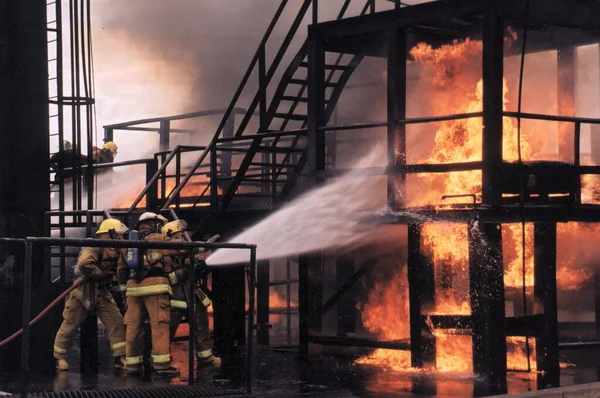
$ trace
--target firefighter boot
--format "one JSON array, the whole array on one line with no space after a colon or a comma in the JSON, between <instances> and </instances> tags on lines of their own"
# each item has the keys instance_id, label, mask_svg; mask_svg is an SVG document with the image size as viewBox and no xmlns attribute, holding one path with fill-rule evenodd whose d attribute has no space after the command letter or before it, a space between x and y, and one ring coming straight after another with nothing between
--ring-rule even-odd
<instances>
[{"instance_id":1,"label":"firefighter boot","mask_svg":"<svg viewBox=\"0 0 600 398\"><path fill-rule=\"evenodd\" d=\"M197 363L198 368L202 368L209 367L217 368L221 367L222 360L218 357L211 355L211 356L203 358L198 357L198 365Z\"/></svg>"},{"instance_id":2,"label":"firefighter boot","mask_svg":"<svg viewBox=\"0 0 600 398\"><path fill-rule=\"evenodd\" d=\"M157 376L161 377L170 378L176 377L180 375L179 369L171 366L163 368L155 368L155 373L156 371Z\"/></svg>"},{"instance_id":3,"label":"firefighter boot","mask_svg":"<svg viewBox=\"0 0 600 398\"><path fill-rule=\"evenodd\" d=\"M126 367L125 356L123 355L119 356L114 357L114 365L115 369L123 369Z\"/></svg>"},{"instance_id":4,"label":"firefighter boot","mask_svg":"<svg viewBox=\"0 0 600 398\"><path fill-rule=\"evenodd\" d=\"M67 361L64 359L57 359L56 367L58 371L67 371L69 368Z\"/></svg>"}]
</instances>

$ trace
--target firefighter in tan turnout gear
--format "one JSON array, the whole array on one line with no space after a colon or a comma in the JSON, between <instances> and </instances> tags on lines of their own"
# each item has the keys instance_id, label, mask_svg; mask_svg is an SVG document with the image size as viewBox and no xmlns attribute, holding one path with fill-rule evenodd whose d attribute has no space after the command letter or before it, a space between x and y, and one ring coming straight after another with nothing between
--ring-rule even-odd
<instances>
[{"instance_id":1,"label":"firefighter in tan turnout gear","mask_svg":"<svg viewBox=\"0 0 600 398\"><path fill-rule=\"evenodd\" d=\"M137 373L142 370L143 356L143 342L142 338L144 321L148 318L150 323L152 346L152 361L153 367L157 374L164 376L175 376L180 372L171 365L169 331L170 309L170 299L172 292L167 275L164 270L162 249L148 249L142 252L140 264L135 271L135 277L128 281L129 269L125 263L119 269L118 279L120 285L127 284L125 289L127 301L127 309L125 314L126 334L126 368L128 373ZM136 226L144 241L162 241L163 237L160 232L161 226L167 221L164 217L151 213L143 213Z\"/></svg>"},{"instance_id":2,"label":"firefighter in tan turnout gear","mask_svg":"<svg viewBox=\"0 0 600 398\"><path fill-rule=\"evenodd\" d=\"M185 261L189 261L190 250L166 250L165 255L165 269L169 277L173 292L171 303L171 336L173 337L180 323L188 308L186 297L186 282L189 278L189 271ZM195 343L198 366L221 366L221 359L213 354L210 343L207 307L211 306L211 301L201 289L196 286L195 291L195 315L196 320ZM164 225L162 231L166 241L185 241L186 222L182 220L175 220ZM198 252L194 254L197 260L204 261L202 253Z\"/></svg>"},{"instance_id":3,"label":"firefighter in tan turnout gear","mask_svg":"<svg viewBox=\"0 0 600 398\"><path fill-rule=\"evenodd\" d=\"M89 247L81 249L78 259L77 264L82 276L75 281L76 284L83 278L86 282L71 292L62 315L64 319L57 333L54 344L54 356L57 360L57 370L68 371L67 352L71 345L77 331L90 312L95 312L105 326L115 359L115 367L120 368L124 367L125 341L125 328L123 318L109 290L111 282L118 267L125 266L125 250L110 248ZM106 219L100 225L96 234L99 239L121 239L128 229L117 219Z\"/></svg>"}]
</instances>

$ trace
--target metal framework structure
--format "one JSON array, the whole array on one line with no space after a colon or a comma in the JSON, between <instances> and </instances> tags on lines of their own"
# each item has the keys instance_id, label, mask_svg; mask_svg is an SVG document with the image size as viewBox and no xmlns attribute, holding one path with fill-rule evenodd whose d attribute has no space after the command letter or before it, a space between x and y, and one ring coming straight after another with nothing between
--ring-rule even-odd
<instances>
[{"instance_id":1,"label":"metal framework structure","mask_svg":"<svg viewBox=\"0 0 600 398\"><path fill-rule=\"evenodd\" d=\"M574 47L600 41L600 4L582 0L448 0L401 8L398 1L394 10L376 13L374 0L366 0L360 16L344 18L352 0L345 0L335 21L319 23L317 0L304 0L286 36L269 66L266 57L266 46L288 2L282 1L229 107L220 111L224 117L207 146L169 148L169 133L186 133L171 127L174 120L206 116L205 112L105 126L105 140L110 140L117 129L159 132L162 152L142 162L147 164L147 185L123 215L128 218L143 209L203 214L201 218L235 212L271 211L293 195L305 177L312 186L343 173L328 161L334 151L328 147L327 132L387 128L388 167L363 170L368 175L388 175L388 205L392 211L404 210L408 174L479 170L482 175L483 194L471 204L455 205L441 211L431 208L410 208L411 212L425 218L389 215L377 221L408 225L408 267L411 339L385 342L322 335L322 317L338 303L375 264L365 262L352 275L339 275L340 288L327 302L323 300L323 255L317 252L298 257L299 278L270 282L268 262L258 264L258 341L268 345L269 287L298 283L300 330L300 355L306 357L320 354L322 345L330 344L410 350L413 366L422 367L435 357L435 342L425 326L425 305L435 300L432 263L425 261L421 251L422 219L469 225L469 276L472 315L468 316L442 315L430 317L436 327L466 329L473 334L473 370L484 377L477 394L506 392L506 336L528 336L536 338L538 370L545 372L538 379L539 388L559 385L556 279L556 223L570 221L600 222L600 207L581 203L581 175L600 175L600 166L581 165L580 149L581 124L600 125L597 119L503 111L503 60L510 53L503 45L505 23L534 30L548 40L526 51L559 50L559 68L567 69L574 60ZM483 112L407 119L407 51L421 40L435 46L469 37L473 31L479 32L482 43ZM481 161L449 164L407 164L406 125L466 119L483 119L483 149ZM535 222L535 299L542 303L543 313L524 317L505 317L503 270L500 223ZM502 126L505 117L562 123L573 127L572 164L553 163L513 164L502 161ZM367 55L387 58L387 122L331 126L329 122L348 80ZM281 62L309 9L313 12L308 37L283 74L269 102L267 92ZM253 73L257 74L258 88L248 109L240 109L239 101ZM547 30L547 26L584 30L587 34L566 36ZM195 152L199 155L189 167L181 167L181 157L183 152ZM525 174L538 177L538 184L523 191L521 182ZM559 85L574 92L573 78L568 75ZM195 182L203 187L201 193L189 191ZM562 146L559 153L566 156L571 149ZM167 189L169 179L175 181L173 190ZM338 258L339 270L348 259ZM147 123L158 123L159 127L142 127ZM349 312L337 309L342 319ZM288 292L288 324L291 315ZM513 194L513 199L504 199L503 194Z\"/></svg>"},{"instance_id":2,"label":"metal framework structure","mask_svg":"<svg viewBox=\"0 0 600 398\"><path fill-rule=\"evenodd\" d=\"M433 263L424 260L421 250L422 220L469 224L469 271L471 316L439 315L431 318L437 328L468 329L473 337L473 371L483 376L483 382L475 386L475 394L506 392L506 336L528 336L537 338L538 387L559 386L559 380L556 266L556 222L572 221L596 222L600 220L600 207L581 203L581 175L600 173L599 166L582 166L580 159L581 124L599 124L600 120L503 111L503 87L504 35L505 23L537 30L543 29L549 40L533 51L558 49L562 58L559 68L574 61L574 46L600 42L600 28L594 16L600 15L598 3L582 1L480 1L434 2L345 20L317 24L309 27L308 56L308 119L306 172L319 182L340 172L327 170L325 163L325 131L387 127L388 168L364 170L367 174L388 175L388 207L394 211L406 210L406 176L413 173L440 173L471 170L481 170L483 190L480 203L473 193L473 204L451 206L448 210L429 208L410 208L412 216L387 216L382 221L408 225L408 270L410 313L410 342L375 342L322 335L322 316L330 307L329 303L349 290L343 287L328 303L323 304L322 256L318 253L300 257L300 353L304 356L319 355L323 344L333 344L410 349L413 367L421 367L435 359L435 342L425 325L426 305L435 301ZM439 45L467 37L474 31L481 32L482 46L483 111L479 113L412 119L406 119L407 90L406 77L407 51L419 41ZM327 126L326 81L326 52L349 54L368 54L387 57L388 122L333 127ZM463 119L483 118L482 161L450 164L407 164L406 125ZM541 314L523 317L505 317L501 223L526 222L535 223L534 298L541 303ZM505 117L542 120L566 123L573 127L573 142L572 164L544 162L511 164L502 160L503 121ZM556 36L546 32L547 25L585 30L587 34L564 37L556 43ZM535 176L537 183L520 191L520 180L529 175ZM516 194L518 203L505 198L503 194ZM569 147L560 146L560 153L565 156ZM574 85L567 85L566 89L574 90Z\"/></svg>"}]
</instances>

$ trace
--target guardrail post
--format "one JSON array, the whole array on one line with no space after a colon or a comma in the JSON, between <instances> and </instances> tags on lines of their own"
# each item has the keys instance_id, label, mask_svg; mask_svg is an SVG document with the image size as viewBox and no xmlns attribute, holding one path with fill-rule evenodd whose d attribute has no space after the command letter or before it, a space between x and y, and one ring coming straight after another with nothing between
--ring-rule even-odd
<instances>
[{"instance_id":1,"label":"guardrail post","mask_svg":"<svg viewBox=\"0 0 600 398\"><path fill-rule=\"evenodd\" d=\"M23 277L23 294L22 323L23 333L21 341L21 370L20 391L21 397L27 397L28 384L29 380L29 356L30 334L30 328L29 324L31 315L32 274L32 242L25 241L25 259Z\"/></svg>"},{"instance_id":2,"label":"guardrail post","mask_svg":"<svg viewBox=\"0 0 600 398\"><path fill-rule=\"evenodd\" d=\"M149 188L146 195L146 210L153 211L159 207L158 202L158 185L156 180ZM158 170L158 161L155 157L155 159L149 161L146 165L146 181L148 185L154 175Z\"/></svg>"},{"instance_id":3,"label":"guardrail post","mask_svg":"<svg viewBox=\"0 0 600 398\"><path fill-rule=\"evenodd\" d=\"M210 186L210 198L211 208L216 211L218 210L218 183L217 162L216 143L214 143L210 150L210 178L209 182Z\"/></svg>"},{"instance_id":4,"label":"guardrail post","mask_svg":"<svg viewBox=\"0 0 600 398\"><path fill-rule=\"evenodd\" d=\"M188 358L189 362L188 369L188 384L192 386L194 382L195 358L195 344L196 322L195 309L196 301L195 286L196 288L195 265L194 256L192 253L189 258L190 260L189 270L188 293L189 300L188 307L189 331L189 343Z\"/></svg>"},{"instance_id":5,"label":"guardrail post","mask_svg":"<svg viewBox=\"0 0 600 398\"><path fill-rule=\"evenodd\" d=\"M325 52L321 40L313 26L309 26L308 51L308 103L307 108L308 112L307 151L307 163L306 168L309 178L313 178L315 173L325 169L325 147L324 132L318 129L325 125Z\"/></svg>"},{"instance_id":6,"label":"guardrail post","mask_svg":"<svg viewBox=\"0 0 600 398\"><path fill-rule=\"evenodd\" d=\"M254 314L255 290L255 279L257 262L256 259L256 247L250 248L250 265L248 282L249 300L248 318L247 327L246 358L246 390L247 394L252 394L252 366L253 344Z\"/></svg>"},{"instance_id":7,"label":"guardrail post","mask_svg":"<svg viewBox=\"0 0 600 398\"><path fill-rule=\"evenodd\" d=\"M318 0L313 0L312 3L312 24L317 24L318 22Z\"/></svg>"}]
</instances>

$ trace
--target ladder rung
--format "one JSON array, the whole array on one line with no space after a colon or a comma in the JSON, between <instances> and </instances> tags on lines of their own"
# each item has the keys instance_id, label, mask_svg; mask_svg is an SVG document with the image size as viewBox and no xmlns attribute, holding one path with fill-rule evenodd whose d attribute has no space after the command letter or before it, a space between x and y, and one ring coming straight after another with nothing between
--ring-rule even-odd
<instances>
[{"instance_id":1,"label":"ladder rung","mask_svg":"<svg viewBox=\"0 0 600 398\"><path fill-rule=\"evenodd\" d=\"M55 58L48 59L48 62L56 61L57 60L56 56Z\"/></svg>"},{"instance_id":2,"label":"ladder rung","mask_svg":"<svg viewBox=\"0 0 600 398\"><path fill-rule=\"evenodd\" d=\"M49 25L57 22L57 20L55 20L47 22L47 25Z\"/></svg>"},{"instance_id":3,"label":"ladder rung","mask_svg":"<svg viewBox=\"0 0 600 398\"><path fill-rule=\"evenodd\" d=\"M58 114L54 115L50 115L49 118L59 117L58 116Z\"/></svg>"},{"instance_id":4,"label":"ladder rung","mask_svg":"<svg viewBox=\"0 0 600 398\"><path fill-rule=\"evenodd\" d=\"M49 81L57 80L59 78L57 77L51 77L53 78L48 78L48 82Z\"/></svg>"},{"instance_id":5,"label":"ladder rung","mask_svg":"<svg viewBox=\"0 0 600 398\"><path fill-rule=\"evenodd\" d=\"M308 116L307 115L291 114L276 113L275 112L274 117L284 119L289 119L294 120L303 121L307 120Z\"/></svg>"},{"instance_id":6,"label":"ladder rung","mask_svg":"<svg viewBox=\"0 0 600 398\"><path fill-rule=\"evenodd\" d=\"M57 32L58 32L58 29L56 28L47 28L48 31Z\"/></svg>"},{"instance_id":7,"label":"ladder rung","mask_svg":"<svg viewBox=\"0 0 600 398\"><path fill-rule=\"evenodd\" d=\"M57 40L59 39L53 39L46 42L49 44L55 42L59 41Z\"/></svg>"}]
</instances>

